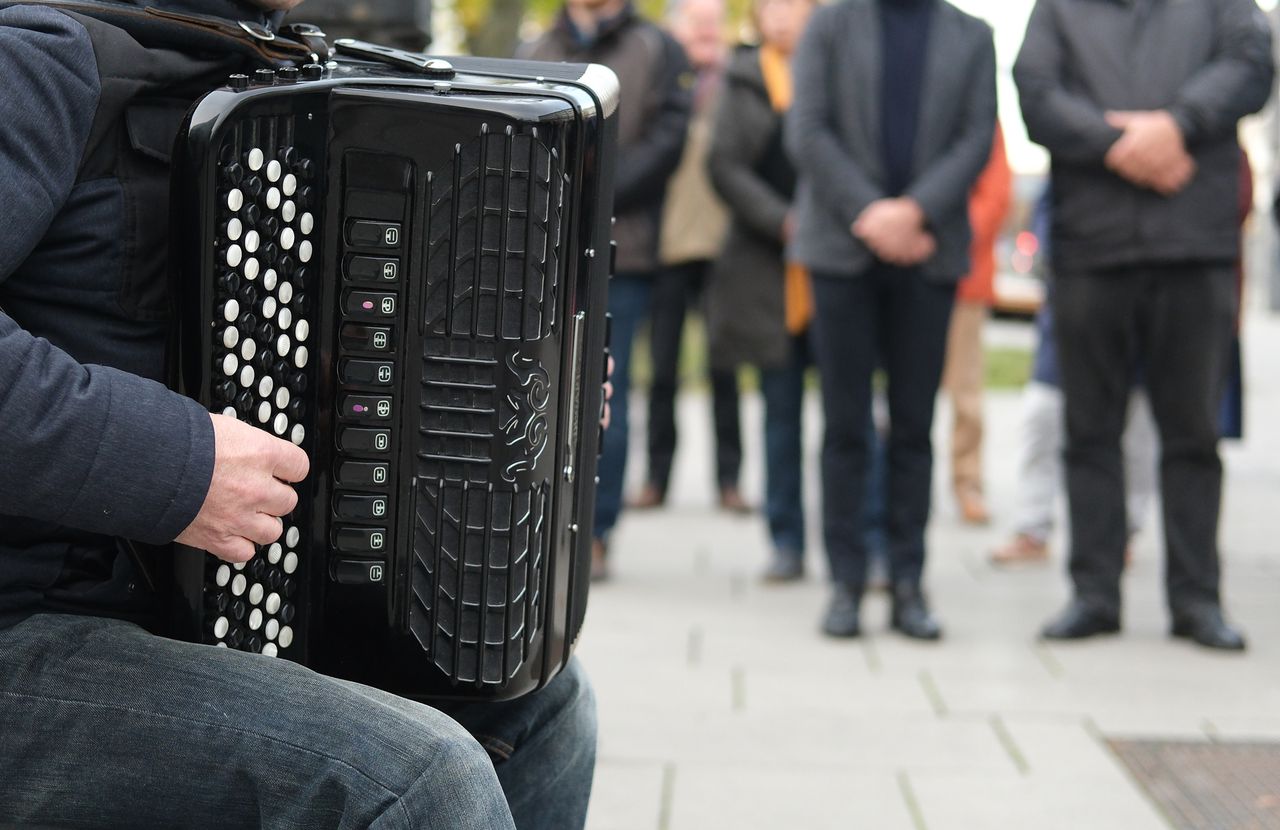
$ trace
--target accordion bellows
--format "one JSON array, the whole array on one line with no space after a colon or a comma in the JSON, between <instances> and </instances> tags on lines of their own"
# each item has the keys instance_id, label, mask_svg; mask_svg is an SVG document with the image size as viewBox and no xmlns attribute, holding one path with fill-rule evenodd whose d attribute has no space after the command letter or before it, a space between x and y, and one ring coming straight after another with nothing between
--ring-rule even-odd
<instances>
[{"instance_id":1,"label":"accordion bellows","mask_svg":"<svg viewBox=\"0 0 1280 830\"><path fill-rule=\"evenodd\" d=\"M463 59L417 69L355 59L238 79L200 101L180 138L174 195L180 218L181 388L211 409L259 426L306 449L313 465L282 538L242 566L228 566L200 552L183 552L175 576L181 637L296 660L318 670L418 698L510 698L544 685L566 663L585 611L604 366L616 78L601 67Z\"/></svg>"}]
</instances>

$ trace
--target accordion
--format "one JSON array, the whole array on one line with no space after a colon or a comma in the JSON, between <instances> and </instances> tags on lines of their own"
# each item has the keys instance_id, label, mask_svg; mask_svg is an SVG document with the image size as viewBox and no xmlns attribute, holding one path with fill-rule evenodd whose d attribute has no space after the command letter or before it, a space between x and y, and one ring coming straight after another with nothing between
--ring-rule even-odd
<instances>
[{"instance_id":1,"label":"accordion","mask_svg":"<svg viewBox=\"0 0 1280 830\"><path fill-rule=\"evenodd\" d=\"M181 320L177 348L180 389L212 410L252 423L307 450L312 468L280 538L242 565L227 565L200 551L180 550L173 569L179 637L291 659L320 671L418 699L510 699L545 685L568 660L585 612L607 346L606 302L618 80L604 67L464 58L443 60L353 41L340 41L339 60L236 76L195 104L179 135L174 167L175 257Z\"/></svg>"}]
</instances>

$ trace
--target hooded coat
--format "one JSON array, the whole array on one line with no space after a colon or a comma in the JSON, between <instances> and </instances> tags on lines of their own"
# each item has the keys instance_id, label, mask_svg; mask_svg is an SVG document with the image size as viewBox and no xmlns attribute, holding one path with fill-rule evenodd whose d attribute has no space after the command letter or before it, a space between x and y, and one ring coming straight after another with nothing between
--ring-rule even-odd
<instances>
[{"instance_id":1,"label":"hooded coat","mask_svg":"<svg viewBox=\"0 0 1280 830\"><path fill-rule=\"evenodd\" d=\"M181 119L192 102L229 72L246 68L235 58L144 48L126 33L101 21L48 6L0 4L0 170L0 363L0 627L39 612L83 613L154 622L158 608L118 539L169 543L194 520L207 494L215 458L212 424L204 408L164 386L172 312L167 273L170 153ZM171 3L138 3L271 25L278 18L232 0L185 0Z\"/></svg>"}]
</instances>

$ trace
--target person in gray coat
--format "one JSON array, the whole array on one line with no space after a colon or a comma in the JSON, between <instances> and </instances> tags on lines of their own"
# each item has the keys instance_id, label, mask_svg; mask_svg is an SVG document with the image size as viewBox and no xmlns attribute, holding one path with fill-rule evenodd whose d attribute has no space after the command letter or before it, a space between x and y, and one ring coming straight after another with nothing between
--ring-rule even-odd
<instances>
[{"instance_id":1,"label":"person in gray coat","mask_svg":"<svg viewBox=\"0 0 1280 830\"><path fill-rule=\"evenodd\" d=\"M1161 441L1160 480L1167 552L1166 591L1175 634L1218 649L1243 650L1243 635L1222 618L1217 537L1222 482L1217 416L1237 309L1235 267L1239 246L1239 119L1263 107L1270 94L1274 73L1269 25L1253 0L1206 0L1106 2L1038 0L1014 72L1030 137L1050 150L1052 162L1052 244L1057 341L1066 413L1065 463L1072 544L1070 556L1074 601L1042 631L1049 639L1076 639L1120 630L1120 586L1127 532L1121 439L1134 366L1141 363Z\"/></svg>"},{"instance_id":2,"label":"person in gray coat","mask_svg":"<svg viewBox=\"0 0 1280 830\"><path fill-rule=\"evenodd\" d=\"M911 638L935 640L942 630L930 612L921 587L932 474L931 428L956 283L969 269L968 195L990 155L996 119L995 61L991 27L942 0L844 0L814 13L794 61L795 99L787 120L786 143L799 174L796 233L790 254L813 272L815 314L813 343L822 383L826 428L822 460L824 535L835 591L822 628L830 636L851 637L860 634L859 606L866 579L866 552L861 525L867 460L867 426L873 373L879 364L887 370L890 429L888 452L888 528L892 590L891 626Z\"/></svg>"}]
</instances>

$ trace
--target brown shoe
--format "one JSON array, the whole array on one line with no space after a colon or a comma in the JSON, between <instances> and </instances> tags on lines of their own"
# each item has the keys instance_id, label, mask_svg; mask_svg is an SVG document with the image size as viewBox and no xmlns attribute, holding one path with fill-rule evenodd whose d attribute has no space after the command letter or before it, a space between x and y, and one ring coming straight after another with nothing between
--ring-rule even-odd
<instances>
[{"instance_id":1,"label":"brown shoe","mask_svg":"<svg viewBox=\"0 0 1280 830\"><path fill-rule=\"evenodd\" d=\"M593 539L591 551L592 560L590 578L591 582L602 582L610 579L610 574L607 559L607 548L602 539Z\"/></svg>"},{"instance_id":2,"label":"brown shoe","mask_svg":"<svg viewBox=\"0 0 1280 830\"><path fill-rule=\"evenodd\" d=\"M648 510L662 507L665 501L665 492L653 483L646 483L639 494L628 504L629 508L637 510Z\"/></svg>"},{"instance_id":3,"label":"brown shoe","mask_svg":"<svg viewBox=\"0 0 1280 830\"><path fill-rule=\"evenodd\" d=\"M986 525L990 523L990 515L986 506L985 499L980 489L973 487L965 487L956 490L956 497L963 523L974 525Z\"/></svg>"},{"instance_id":4,"label":"brown shoe","mask_svg":"<svg viewBox=\"0 0 1280 830\"><path fill-rule=\"evenodd\" d=\"M754 510L745 500L736 486L727 486L721 488L719 496L719 508L724 511L739 514L750 514Z\"/></svg>"},{"instance_id":5,"label":"brown shoe","mask_svg":"<svg viewBox=\"0 0 1280 830\"><path fill-rule=\"evenodd\" d=\"M1033 564L1047 562L1049 555L1048 546L1046 542L1038 540L1024 533L1018 533L1008 542L992 551L990 558L992 564L1003 565Z\"/></svg>"}]
</instances>

